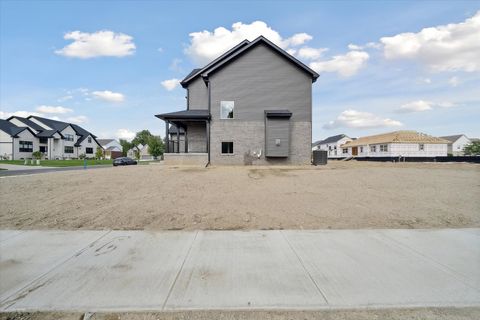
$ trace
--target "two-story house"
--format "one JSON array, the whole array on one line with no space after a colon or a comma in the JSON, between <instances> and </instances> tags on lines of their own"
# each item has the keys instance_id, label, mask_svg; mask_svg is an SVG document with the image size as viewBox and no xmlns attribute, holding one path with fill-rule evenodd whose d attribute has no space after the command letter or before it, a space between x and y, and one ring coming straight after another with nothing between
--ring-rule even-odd
<instances>
[{"instance_id":1,"label":"two-story house","mask_svg":"<svg viewBox=\"0 0 480 320\"><path fill-rule=\"evenodd\" d=\"M353 140L353 139L344 134L338 134L340 135L331 136L323 140L315 142L312 146L312 151L317 150L322 150L327 151L328 158L334 159L337 158L342 158L349 157L348 151L340 147L344 144L348 142Z\"/></svg>"},{"instance_id":2,"label":"two-story house","mask_svg":"<svg viewBox=\"0 0 480 320\"><path fill-rule=\"evenodd\" d=\"M235 165L266 164L309 164L311 160L312 116L312 84L319 76L316 72L262 36L252 41L245 40L202 68L195 69L182 80L180 85L187 90L187 110L155 115L166 122L166 136L169 141L169 128L171 124L184 130L184 141L183 145L177 141L177 148L174 154L170 148L170 141L166 142L167 147L165 158L166 163L227 164ZM179 141L181 135L175 135Z\"/></svg>"},{"instance_id":3,"label":"two-story house","mask_svg":"<svg viewBox=\"0 0 480 320\"><path fill-rule=\"evenodd\" d=\"M36 116L30 116L26 118L15 116L10 116L2 126L6 129L2 131L2 149L1 156L14 160L32 158L32 153L36 151L41 151L44 159L60 159L77 158L81 155L91 158L95 157L97 148L102 148L96 140L96 136L79 126L75 124L54 120ZM22 138L17 131L24 128L28 129L28 133L24 130L21 131ZM4 131L6 130L14 133L9 135Z\"/></svg>"}]
</instances>

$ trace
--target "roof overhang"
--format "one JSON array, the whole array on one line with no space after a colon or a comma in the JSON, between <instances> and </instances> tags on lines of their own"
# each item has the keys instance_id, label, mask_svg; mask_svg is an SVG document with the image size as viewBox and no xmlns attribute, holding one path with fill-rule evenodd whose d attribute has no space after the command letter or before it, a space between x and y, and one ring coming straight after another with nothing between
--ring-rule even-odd
<instances>
[{"instance_id":1,"label":"roof overhang","mask_svg":"<svg viewBox=\"0 0 480 320\"><path fill-rule=\"evenodd\" d=\"M209 121L211 118L210 112L207 110L183 110L185 111L181 111L161 114L155 115L155 117L162 119L162 120L176 122L174 121Z\"/></svg>"},{"instance_id":2,"label":"roof overhang","mask_svg":"<svg viewBox=\"0 0 480 320\"><path fill-rule=\"evenodd\" d=\"M265 116L268 118L289 118L292 116L292 112L291 112L288 110L265 110Z\"/></svg>"}]
</instances>

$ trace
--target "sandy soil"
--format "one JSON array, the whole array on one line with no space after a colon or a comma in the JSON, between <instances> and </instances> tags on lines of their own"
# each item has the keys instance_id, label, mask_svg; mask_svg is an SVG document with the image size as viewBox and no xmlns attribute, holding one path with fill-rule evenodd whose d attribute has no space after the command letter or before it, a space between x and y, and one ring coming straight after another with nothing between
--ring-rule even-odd
<instances>
[{"instance_id":1,"label":"sandy soil","mask_svg":"<svg viewBox=\"0 0 480 320\"><path fill-rule=\"evenodd\" d=\"M397 320L462 320L479 319L480 315L480 308L419 308L415 309L392 309L370 310L336 310L314 311L199 311L148 313L144 312L140 313L115 313L103 314L105 313L94 314L89 318L84 318L83 314L77 313L42 312L30 313L6 313L0 314L0 320L42 320L53 319L76 320L86 319L95 320L184 320L188 319L197 320L209 320L213 319L224 320L238 320L255 319L278 320L290 320L294 319L311 320L315 319L330 320L368 320L372 319Z\"/></svg>"},{"instance_id":2,"label":"sandy soil","mask_svg":"<svg viewBox=\"0 0 480 320\"><path fill-rule=\"evenodd\" d=\"M213 167L209 168L167 167L160 165L139 166L41 174L28 176L6 177L0 179L0 228L27 229L49 228L62 229L151 229L157 230L206 229L238 229L405 228L480 227L480 166L474 164L372 163L350 161L346 162L330 162L327 166L276 168L254 167Z\"/></svg>"}]
</instances>

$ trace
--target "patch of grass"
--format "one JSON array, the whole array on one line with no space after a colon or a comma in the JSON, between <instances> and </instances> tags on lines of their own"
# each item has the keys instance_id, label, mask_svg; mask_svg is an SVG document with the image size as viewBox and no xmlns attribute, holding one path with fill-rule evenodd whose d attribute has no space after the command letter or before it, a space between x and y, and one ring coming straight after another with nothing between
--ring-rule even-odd
<instances>
[{"instance_id":1,"label":"patch of grass","mask_svg":"<svg viewBox=\"0 0 480 320\"><path fill-rule=\"evenodd\" d=\"M80 166L84 166L84 160L80 159L76 159L72 160L40 160L40 166L53 167L63 167ZM87 166L98 165L111 165L114 160L98 160L89 159L87 162ZM7 164L24 165L24 160L0 160L0 164Z\"/></svg>"}]
</instances>

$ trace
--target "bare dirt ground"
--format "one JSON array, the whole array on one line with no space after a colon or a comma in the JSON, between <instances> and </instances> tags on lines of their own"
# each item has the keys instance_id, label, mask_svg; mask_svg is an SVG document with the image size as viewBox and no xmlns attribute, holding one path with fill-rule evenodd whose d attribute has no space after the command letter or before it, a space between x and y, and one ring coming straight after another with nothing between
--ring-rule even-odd
<instances>
[{"instance_id":1,"label":"bare dirt ground","mask_svg":"<svg viewBox=\"0 0 480 320\"><path fill-rule=\"evenodd\" d=\"M0 229L136 229L159 230L225 229L302 229L413 228L480 227L480 166L475 164L431 163L407 163L339 162L331 161L327 166L289 167L211 167L206 169L189 167L166 167L162 165L136 166L80 171L50 173L27 176L5 177L0 179Z\"/></svg>"},{"instance_id":2,"label":"bare dirt ground","mask_svg":"<svg viewBox=\"0 0 480 320\"><path fill-rule=\"evenodd\" d=\"M213 319L224 320L238 320L255 319L278 320L289 320L293 319L312 320L316 319L329 320L368 320L372 319L397 320L409 319L410 320L462 320L479 319L480 315L480 308L418 308L414 309L391 309L369 310L336 310L314 311L196 311L174 312L148 313L143 312L137 313L95 313L89 318L80 313L41 312L29 313L6 313L0 314L0 320L42 320L53 319L76 320L88 319L93 320L184 320L188 319L197 320L209 320Z\"/></svg>"}]
</instances>

